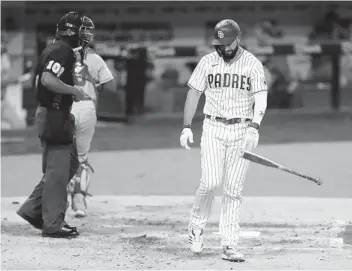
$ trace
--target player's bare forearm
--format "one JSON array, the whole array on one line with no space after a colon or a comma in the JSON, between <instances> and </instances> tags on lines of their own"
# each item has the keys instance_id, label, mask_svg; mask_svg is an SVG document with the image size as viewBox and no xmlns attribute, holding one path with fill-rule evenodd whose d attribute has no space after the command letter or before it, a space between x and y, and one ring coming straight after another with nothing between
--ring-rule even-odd
<instances>
[{"instance_id":1,"label":"player's bare forearm","mask_svg":"<svg viewBox=\"0 0 352 271\"><path fill-rule=\"evenodd\" d=\"M101 92L102 91L116 92L117 91L117 87L115 79L113 79L107 82L102 84L101 88Z\"/></svg>"},{"instance_id":2,"label":"player's bare forearm","mask_svg":"<svg viewBox=\"0 0 352 271\"><path fill-rule=\"evenodd\" d=\"M44 72L41 78L41 82L43 86L52 91L56 93L63 94L70 94L74 95L77 93L77 89L72 86L66 84L62 82L59 78L52 74L48 72Z\"/></svg>"},{"instance_id":3,"label":"player's bare forearm","mask_svg":"<svg viewBox=\"0 0 352 271\"><path fill-rule=\"evenodd\" d=\"M192 121L196 111L200 97L202 94L202 93L191 88L190 89L188 92L185 104L184 113L184 125L191 125Z\"/></svg>"},{"instance_id":4,"label":"player's bare forearm","mask_svg":"<svg viewBox=\"0 0 352 271\"><path fill-rule=\"evenodd\" d=\"M267 91L261 91L254 94L255 101L254 110L254 114L252 122L257 124L260 125L263 118L265 114L267 106Z\"/></svg>"}]
</instances>

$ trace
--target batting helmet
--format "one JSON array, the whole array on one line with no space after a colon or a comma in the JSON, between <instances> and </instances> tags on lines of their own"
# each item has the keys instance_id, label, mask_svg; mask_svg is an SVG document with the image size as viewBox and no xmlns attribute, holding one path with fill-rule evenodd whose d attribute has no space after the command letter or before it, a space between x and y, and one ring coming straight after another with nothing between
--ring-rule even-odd
<instances>
[{"instance_id":1,"label":"batting helmet","mask_svg":"<svg viewBox=\"0 0 352 271\"><path fill-rule=\"evenodd\" d=\"M236 39L236 38L241 36L241 31L239 26L234 20L228 19L226 19L221 21L215 26L214 31L214 38L212 42L212 45L216 46L221 45L225 46L227 45L231 45Z\"/></svg>"}]
</instances>

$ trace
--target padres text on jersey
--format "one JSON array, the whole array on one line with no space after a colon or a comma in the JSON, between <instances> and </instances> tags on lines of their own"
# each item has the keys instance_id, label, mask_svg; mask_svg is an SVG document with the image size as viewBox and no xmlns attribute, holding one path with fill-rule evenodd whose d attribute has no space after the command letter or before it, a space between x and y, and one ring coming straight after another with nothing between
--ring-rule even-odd
<instances>
[{"instance_id":1,"label":"padres text on jersey","mask_svg":"<svg viewBox=\"0 0 352 271\"><path fill-rule=\"evenodd\" d=\"M205 93L207 102L204 107L204 113L209 115L226 118L253 118L254 93L261 91L267 91L267 86L263 66L261 62L252 54L239 46L239 51L234 61L230 64L226 62L215 52L205 55L200 61L193 72L188 82L188 86L198 91Z\"/></svg>"}]
</instances>

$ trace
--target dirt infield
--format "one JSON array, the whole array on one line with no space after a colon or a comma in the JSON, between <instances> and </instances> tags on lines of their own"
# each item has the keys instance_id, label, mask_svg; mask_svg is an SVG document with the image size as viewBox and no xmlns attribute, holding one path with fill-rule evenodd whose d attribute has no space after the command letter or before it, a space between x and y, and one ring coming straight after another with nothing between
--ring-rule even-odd
<instances>
[{"instance_id":1,"label":"dirt infield","mask_svg":"<svg viewBox=\"0 0 352 271\"><path fill-rule=\"evenodd\" d=\"M241 224L240 250L247 256L244 264L229 263L220 259L221 250L217 229L220 210L220 197L216 198L214 211L205 233L205 251L199 256L191 254L187 247L187 225L189 213L200 178L199 157L200 122L195 125L196 143L191 151L185 151L179 148L179 128L175 121L167 124L137 124L133 126L121 126L114 124L99 128L93 143L93 151L89 158L95 169L90 191L94 196L89 199L89 216L83 220L74 219L69 211L67 218L68 222L78 226L82 235L76 240L55 240L42 238L39 231L32 228L14 213L40 179L41 158L37 139L34 130L2 133L1 192L1 218L2 270L35 269L45 270L60 269L207 269L273 269L277 270L298 269L317 269L344 270L351 269L352 247L344 240L352 237L345 229L352 224L351 201L351 185L350 156L352 127L350 118L316 117L302 119L290 116L285 123L285 118L268 118L268 124L261 131L261 143L257 149L257 153L311 175L323 178L324 185L320 187L310 182L283 172L258 165L251 164L245 185ZM15 139L13 143L5 143L4 139Z\"/></svg>"},{"instance_id":2,"label":"dirt infield","mask_svg":"<svg viewBox=\"0 0 352 271\"><path fill-rule=\"evenodd\" d=\"M342 244L341 236L347 221L340 221L341 218L352 221L352 213L344 207L352 205L352 199L280 198L257 198L249 197L244 199L242 215L240 248L246 255L247 260L244 264L229 263L220 259L219 235L216 235L220 210L221 198L216 198L211 219L205 233L205 251L200 255L193 255L187 248L187 226L189 210L193 201L193 197L152 197L124 196L119 197L91 197L89 217L83 220L74 219L69 212L68 221L78 225L81 231L81 237L72 241L40 238L40 232L30 227L14 213L24 198L12 198L2 199L2 269L152 269L281 269L347 269L352 259L352 246Z\"/></svg>"},{"instance_id":3,"label":"dirt infield","mask_svg":"<svg viewBox=\"0 0 352 271\"><path fill-rule=\"evenodd\" d=\"M187 248L187 221L199 178L199 149L188 152L172 149L136 151L91 153L91 160L96 170L91 191L94 195L89 201L89 218L78 220L68 213L68 222L78 226L82 234L77 240L49 240L41 237L40 232L32 228L14 213L36 183L39 176L40 155L2 157L2 269L225 269L274 269L278 270L297 269L348 269L351 260L352 246L344 243L345 227L352 224L352 214L348 206L352 206L352 200L342 197L350 194L349 160L338 156L346 149L351 148L351 142L332 143L267 145L257 148L257 153L294 165L308 173L319 172L325 183L322 187L282 172L253 164L245 186L245 194L241 224L242 229L240 247L248 259L244 264L229 263L220 259L219 237L217 231L220 207L220 198L216 199L213 215L206 231L206 250L199 256L191 254ZM133 162L136 167L132 170L127 166ZM21 162L21 170L15 170ZM21 197L10 197L12 193ZM324 152L331 154L324 158ZM114 172L118 164L119 172Z\"/></svg>"}]
</instances>

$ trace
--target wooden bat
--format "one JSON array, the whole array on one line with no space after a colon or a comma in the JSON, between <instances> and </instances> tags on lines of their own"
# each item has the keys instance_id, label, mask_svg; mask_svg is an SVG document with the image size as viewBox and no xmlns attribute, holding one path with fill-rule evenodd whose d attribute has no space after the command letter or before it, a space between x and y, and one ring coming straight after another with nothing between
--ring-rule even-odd
<instances>
[{"instance_id":1,"label":"wooden bat","mask_svg":"<svg viewBox=\"0 0 352 271\"><path fill-rule=\"evenodd\" d=\"M279 164L266 158L259 155L251 152L249 151L244 151L242 157L245 159L255 163L274 168L276 168L289 173L303 178L311 181L317 184L318 185L323 185L322 181L317 178L312 177L298 172L285 166Z\"/></svg>"}]
</instances>

